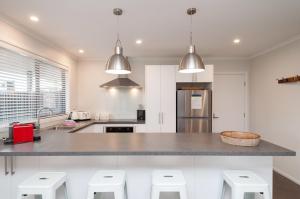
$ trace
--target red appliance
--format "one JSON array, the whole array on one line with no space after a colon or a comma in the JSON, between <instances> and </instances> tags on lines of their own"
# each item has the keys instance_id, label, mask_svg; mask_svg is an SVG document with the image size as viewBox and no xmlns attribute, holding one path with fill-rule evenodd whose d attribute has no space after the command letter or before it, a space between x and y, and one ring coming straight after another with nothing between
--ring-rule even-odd
<instances>
[{"instance_id":1,"label":"red appliance","mask_svg":"<svg viewBox=\"0 0 300 199\"><path fill-rule=\"evenodd\" d=\"M12 131L13 143L15 144L27 142L33 142L34 140L34 125L32 124L14 124L12 127Z\"/></svg>"}]
</instances>

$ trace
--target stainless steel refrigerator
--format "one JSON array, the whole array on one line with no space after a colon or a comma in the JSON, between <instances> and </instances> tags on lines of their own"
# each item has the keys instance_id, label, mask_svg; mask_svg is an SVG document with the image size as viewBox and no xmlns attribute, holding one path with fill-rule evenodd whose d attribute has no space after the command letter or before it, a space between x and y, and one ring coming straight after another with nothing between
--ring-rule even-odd
<instances>
[{"instance_id":1,"label":"stainless steel refrigerator","mask_svg":"<svg viewBox=\"0 0 300 199\"><path fill-rule=\"evenodd\" d=\"M211 90L177 90L177 117L176 132L190 133L207 132L212 132L212 94Z\"/></svg>"}]
</instances>

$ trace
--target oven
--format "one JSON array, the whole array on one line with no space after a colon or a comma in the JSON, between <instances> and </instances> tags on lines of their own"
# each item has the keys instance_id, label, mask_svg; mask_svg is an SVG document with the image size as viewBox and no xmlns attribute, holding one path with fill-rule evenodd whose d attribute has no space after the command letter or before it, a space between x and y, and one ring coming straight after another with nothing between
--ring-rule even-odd
<instances>
[{"instance_id":1,"label":"oven","mask_svg":"<svg viewBox=\"0 0 300 199\"><path fill-rule=\"evenodd\" d=\"M134 126L106 126L105 129L105 133L133 133L135 130Z\"/></svg>"}]
</instances>

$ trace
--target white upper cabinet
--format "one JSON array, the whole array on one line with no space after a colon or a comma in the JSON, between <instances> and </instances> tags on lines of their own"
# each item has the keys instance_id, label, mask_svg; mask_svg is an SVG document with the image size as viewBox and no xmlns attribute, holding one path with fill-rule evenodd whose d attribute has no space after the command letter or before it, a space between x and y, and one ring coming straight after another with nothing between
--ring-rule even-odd
<instances>
[{"instance_id":1,"label":"white upper cabinet","mask_svg":"<svg viewBox=\"0 0 300 199\"><path fill-rule=\"evenodd\" d=\"M176 132L176 66L170 65L146 65L145 68L145 96L146 120L146 132Z\"/></svg>"},{"instance_id":2,"label":"white upper cabinet","mask_svg":"<svg viewBox=\"0 0 300 199\"><path fill-rule=\"evenodd\" d=\"M176 82L213 82L214 74L214 66L212 65L205 65L205 71L198 73L190 74L192 73L181 73L177 72L176 75ZM178 65L177 68L178 70Z\"/></svg>"}]
</instances>

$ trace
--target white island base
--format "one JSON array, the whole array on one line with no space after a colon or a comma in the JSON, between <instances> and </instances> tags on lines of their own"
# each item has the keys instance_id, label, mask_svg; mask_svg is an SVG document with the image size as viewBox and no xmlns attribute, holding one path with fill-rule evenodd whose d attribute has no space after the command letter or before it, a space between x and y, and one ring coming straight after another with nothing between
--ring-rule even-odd
<instances>
[{"instance_id":1,"label":"white island base","mask_svg":"<svg viewBox=\"0 0 300 199\"><path fill-rule=\"evenodd\" d=\"M15 157L15 169L16 173L10 177L6 176L0 180L1 186L1 191L3 194L0 198L4 198L5 192L10 192L8 198L16 199L17 187L23 180L39 171L62 171L66 172L68 176L70 199L85 199L87 195L88 182L97 170L106 169L121 169L126 171L127 177L128 199L150 199L151 189L151 174L154 169L177 169L182 170L187 183L188 199L220 199L222 184L222 180L221 175L223 170L229 169L246 170L251 170L255 172L267 181L270 186L270 192L272 195L272 172L273 168L272 161L272 157L260 156L180 156L23 156L20 157ZM174 195L165 194L162 198L171 199L175 199ZM59 199L63 197L62 190L58 190ZM9 186L6 190L5 186ZM99 198L97 194L96 198Z\"/></svg>"}]
</instances>

